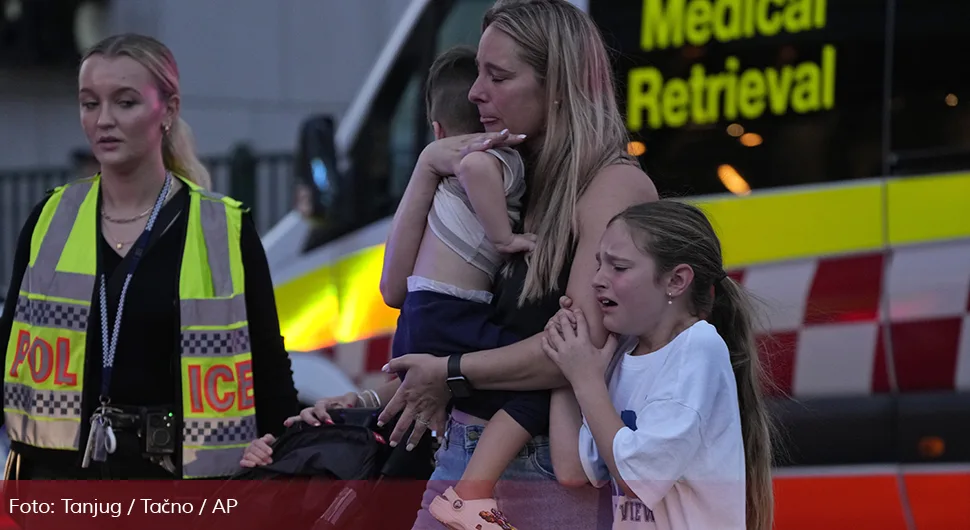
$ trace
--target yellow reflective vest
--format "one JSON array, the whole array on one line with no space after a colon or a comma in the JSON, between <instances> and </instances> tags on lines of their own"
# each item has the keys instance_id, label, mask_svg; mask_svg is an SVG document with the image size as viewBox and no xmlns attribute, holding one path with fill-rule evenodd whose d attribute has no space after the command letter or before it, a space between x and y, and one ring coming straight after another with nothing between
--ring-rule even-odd
<instances>
[{"instance_id":1,"label":"yellow reflective vest","mask_svg":"<svg viewBox=\"0 0 970 530\"><path fill-rule=\"evenodd\" d=\"M87 331L91 314L91 302L96 285L97 209L100 175L56 188L41 213L31 239L29 263L21 284L7 349L4 378L4 413L6 427L11 440L41 448L81 450L82 414ZM237 201L207 191L182 178L190 190L188 225L179 278L180 318L179 343L182 417L182 477L187 478L222 477L238 471L242 450L257 436L251 356L240 242L243 209Z\"/></svg>"}]
</instances>

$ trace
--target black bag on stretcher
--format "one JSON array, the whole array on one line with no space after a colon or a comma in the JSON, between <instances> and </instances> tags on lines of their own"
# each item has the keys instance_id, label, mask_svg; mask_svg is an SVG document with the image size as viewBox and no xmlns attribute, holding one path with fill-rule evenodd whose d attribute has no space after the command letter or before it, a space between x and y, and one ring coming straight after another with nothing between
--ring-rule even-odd
<instances>
[{"instance_id":1,"label":"black bag on stretcher","mask_svg":"<svg viewBox=\"0 0 970 530\"><path fill-rule=\"evenodd\" d=\"M376 424L380 409L366 408L329 410L334 425L313 426L300 421L290 427L272 444L273 460L271 464L241 471L224 486L227 497L232 497L245 512L260 520L251 520L253 528L274 528L325 530L365 529L409 530L415 520L426 484L434 468L433 455L436 443L429 431L412 451L405 451L405 443L393 448L387 442L398 418L378 429ZM202 529L217 521L218 517L206 516L192 526ZM406 432L403 441L410 437L412 427Z\"/></svg>"}]
</instances>

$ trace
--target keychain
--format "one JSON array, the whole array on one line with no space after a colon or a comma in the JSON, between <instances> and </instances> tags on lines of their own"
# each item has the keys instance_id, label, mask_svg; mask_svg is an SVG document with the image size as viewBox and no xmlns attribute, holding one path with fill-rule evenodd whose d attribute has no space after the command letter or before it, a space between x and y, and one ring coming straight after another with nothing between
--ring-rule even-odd
<instances>
[{"instance_id":1,"label":"keychain","mask_svg":"<svg viewBox=\"0 0 970 530\"><path fill-rule=\"evenodd\" d=\"M111 425L111 420L105 416L103 412L100 411L91 416L91 427L85 450L84 457L82 461L82 468L88 468L92 460L99 462L105 462L108 454L113 454L117 447L117 441Z\"/></svg>"},{"instance_id":2,"label":"keychain","mask_svg":"<svg viewBox=\"0 0 970 530\"><path fill-rule=\"evenodd\" d=\"M94 426L100 415L96 413L91 418L91 424L82 462L82 468L88 468L90 464L91 459L94 448L95 437L97 428Z\"/></svg>"}]
</instances>

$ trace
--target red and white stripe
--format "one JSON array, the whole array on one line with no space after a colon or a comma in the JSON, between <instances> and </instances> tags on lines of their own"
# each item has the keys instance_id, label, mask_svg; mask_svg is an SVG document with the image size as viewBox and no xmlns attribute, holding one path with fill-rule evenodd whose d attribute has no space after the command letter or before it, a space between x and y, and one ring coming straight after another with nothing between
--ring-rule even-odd
<instances>
[{"instance_id":1,"label":"red and white stripe","mask_svg":"<svg viewBox=\"0 0 970 530\"><path fill-rule=\"evenodd\" d=\"M895 377L901 392L936 390L970 390L970 239L953 242L916 245L891 249L888 253L871 253L751 267L737 273L746 289L764 301L769 318L763 351L778 393L800 397L863 395L891 390L888 358L894 358Z\"/></svg>"},{"instance_id":2,"label":"red and white stripe","mask_svg":"<svg viewBox=\"0 0 970 530\"><path fill-rule=\"evenodd\" d=\"M804 397L864 395L889 391L891 378L887 361L894 357L895 375L900 391L955 390L970 391L970 240L907 246L881 252L811 259L754 266L729 272L754 296L761 327L767 331L760 336L763 359L774 383L771 394ZM339 345L325 351L360 387L371 387L388 379L380 370L390 356L390 335Z\"/></svg>"}]
</instances>

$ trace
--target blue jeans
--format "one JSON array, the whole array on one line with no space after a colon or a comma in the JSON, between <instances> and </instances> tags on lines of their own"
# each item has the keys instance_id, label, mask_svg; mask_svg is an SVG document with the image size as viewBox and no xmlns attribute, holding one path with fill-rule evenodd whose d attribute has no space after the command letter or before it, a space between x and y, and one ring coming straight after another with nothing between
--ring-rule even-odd
<instances>
[{"instance_id":1,"label":"blue jeans","mask_svg":"<svg viewBox=\"0 0 970 530\"><path fill-rule=\"evenodd\" d=\"M517 528L525 530L549 529L570 530L610 529L612 525L612 508L609 487L598 490L590 486L579 488L567 488L558 484L552 469L548 436L542 435L530 440L503 474L496 488L496 496L499 508ZM482 425L461 423L453 415L448 421L444 442L435 455L436 467L427 485L413 530L447 530L427 511L431 501L449 487L454 486L461 477L484 429Z\"/></svg>"}]
</instances>

